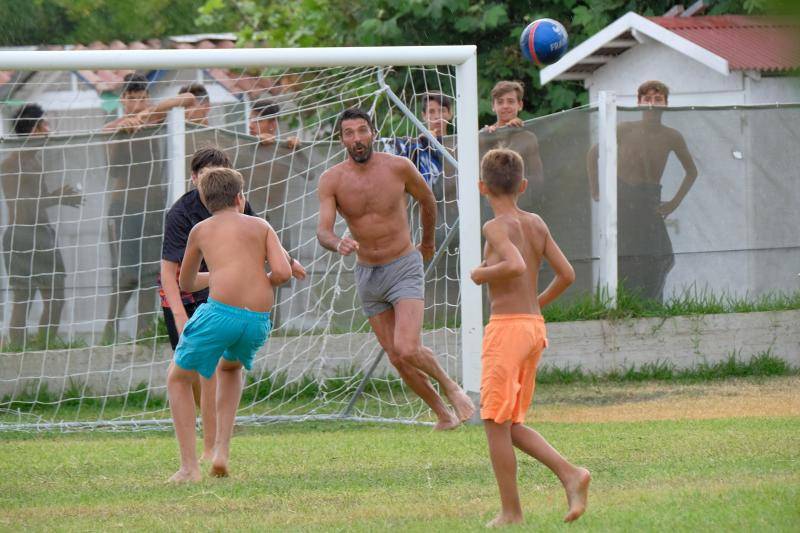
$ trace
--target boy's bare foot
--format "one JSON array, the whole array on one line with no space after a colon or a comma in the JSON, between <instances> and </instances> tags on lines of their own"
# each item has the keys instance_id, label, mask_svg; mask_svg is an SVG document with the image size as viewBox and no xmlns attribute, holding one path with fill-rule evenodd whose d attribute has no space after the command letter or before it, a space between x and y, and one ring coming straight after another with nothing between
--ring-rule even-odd
<instances>
[{"instance_id":1,"label":"boy's bare foot","mask_svg":"<svg viewBox=\"0 0 800 533\"><path fill-rule=\"evenodd\" d=\"M463 422L469 419L475 413L475 407L472 401L462 389L456 387L456 389L447 393L447 396L456 412L457 415L460 422Z\"/></svg>"},{"instance_id":2,"label":"boy's bare foot","mask_svg":"<svg viewBox=\"0 0 800 533\"><path fill-rule=\"evenodd\" d=\"M523 521L523 517L520 515L507 515L501 512L499 515L485 525L488 528L494 528L512 524L520 523Z\"/></svg>"},{"instance_id":3,"label":"boy's bare foot","mask_svg":"<svg viewBox=\"0 0 800 533\"><path fill-rule=\"evenodd\" d=\"M210 471L210 475L214 477L228 477L229 473L228 468L228 457L221 454L215 454Z\"/></svg>"},{"instance_id":4,"label":"boy's bare foot","mask_svg":"<svg viewBox=\"0 0 800 533\"><path fill-rule=\"evenodd\" d=\"M565 522L571 522L579 518L586 511L588 496L588 490L591 479L590 472L584 468L578 468L576 473L572 479L567 483L565 483L565 488L568 500L569 510L564 519Z\"/></svg>"},{"instance_id":5,"label":"boy's bare foot","mask_svg":"<svg viewBox=\"0 0 800 533\"><path fill-rule=\"evenodd\" d=\"M199 482L202 478L199 468L189 470L181 468L167 480L168 483L180 483Z\"/></svg>"},{"instance_id":6,"label":"boy's bare foot","mask_svg":"<svg viewBox=\"0 0 800 533\"><path fill-rule=\"evenodd\" d=\"M224 477L228 477L229 473L227 466L227 464L219 464L215 463L211 465L210 474L211 476L220 478Z\"/></svg>"},{"instance_id":7,"label":"boy's bare foot","mask_svg":"<svg viewBox=\"0 0 800 533\"><path fill-rule=\"evenodd\" d=\"M437 431L443 431L450 430L454 429L459 426L461 422L455 415L448 411L446 416L440 416L438 421L434 428Z\"/></svg>"}]
</instances>

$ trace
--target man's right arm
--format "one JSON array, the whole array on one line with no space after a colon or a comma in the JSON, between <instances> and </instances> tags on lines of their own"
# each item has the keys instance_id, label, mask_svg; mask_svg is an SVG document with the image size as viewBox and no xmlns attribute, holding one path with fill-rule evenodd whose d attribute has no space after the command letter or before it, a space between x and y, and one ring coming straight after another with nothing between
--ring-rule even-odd
<instances>
[{"instance_id":1,"label":"man's right arm","mask_svg":"<svg viewBox=\"0 0 800 533\"><path fill-rule=\"evenodd\" d=\"M320 202L320 209L318 219L317 236L318 240L323 247L331 251L335 251L343 255L349 255L358 249L358 243L349 237L340 238L335 234L333 230L336 217L335 180L335 176L331 174L329 169L321 176L318 190L318 194Z\"/></svg>"}]
</instances>

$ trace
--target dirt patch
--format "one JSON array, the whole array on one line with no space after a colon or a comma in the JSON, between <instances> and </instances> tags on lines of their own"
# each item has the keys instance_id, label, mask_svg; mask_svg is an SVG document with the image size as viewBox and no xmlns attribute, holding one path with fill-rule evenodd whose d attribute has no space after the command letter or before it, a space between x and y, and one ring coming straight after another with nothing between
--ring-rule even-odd
<instances>
[{"instance_id":1,"label":"dirt patch","mask_svg":"<svg viewBox=\"0 0 800 533\"><path fill-rule=\"evenodd\" d=\"M734 379L715 382L691 383L658 382L555 385L539 385L528 418L532 421L587 422L700 419L743 417L777 417L800 416L800 376L765 379Z\"/></svg>"}]
</instances>

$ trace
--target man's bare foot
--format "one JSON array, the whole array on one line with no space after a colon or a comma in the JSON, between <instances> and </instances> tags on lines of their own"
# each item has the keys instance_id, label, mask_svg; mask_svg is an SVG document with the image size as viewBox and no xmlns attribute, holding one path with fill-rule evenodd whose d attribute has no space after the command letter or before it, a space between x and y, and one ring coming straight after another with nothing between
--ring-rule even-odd
<instances>
[{"instance_id":1,"label":"man's bare foot","mask_svg":"<svg viewBox=\"0 0 800 533\"><path fill-rule=\"evenodd\" d=\"M448 411L446 416L440 416L438 421L434 428L437 431L443 431L450 430L454 429L459 426L461 422L459 420L455 415Z\"/></svg>"},{"instance_id":2,"label":"man's bare foot","mask_svg":"<svg viewBox=\"0 0 800 533\"><path fill-rule=\"evenodd\" d=\"M507 515L501 512L499 515L485 525L488 528L493 528L500 527L511 524L521 523L523 519L522 515Z\"/></svg>"},{"instance_id":3,"label":"man's bare foot","mask_svg":"<svg viewBox=\"0 0 800 533\"><path fill-rule=\"evenodd\" d=\"M455 410L460 422L463 422L469 419L475 413L475 407L472 401L466 393L464 393L462 389L456 387L456 389L447 393L447 397Z\"/></svg>"},{"instance_id":4,"label":"man's bare foot","mask_svg":"<svg viewBox=\"0 0 800 533\"><path fill-rule=\"evenodd\" d=\"M168 479L168 483L180 483L199 482L202 478L199 468L189 470L187 469L181 468L174 474Z\"/></svg>"},{"instance_id":5,"label":"man's bare foot","mask_svg":"<svg viewBox=\"0 0 800 533\"><path fill-rule=\"evenodd\" d=\"M584 468L578 468L572 480L565 484L565 488L568 500L569 510L564 519L565 522L571 522L579 518L586 511L588 496L588 491L591 480L590 472Z\"/></svg>"}]
</instances>

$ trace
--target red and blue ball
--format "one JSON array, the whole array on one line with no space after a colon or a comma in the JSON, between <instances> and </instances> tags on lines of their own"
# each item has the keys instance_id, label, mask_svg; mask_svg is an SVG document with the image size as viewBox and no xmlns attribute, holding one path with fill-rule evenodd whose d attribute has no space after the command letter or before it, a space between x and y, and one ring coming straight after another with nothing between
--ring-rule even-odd
<instances>
[{"instance_id":1,"label":"red and blue ball","mask_svg":"<svg viewBox=\"0 0 800 533\"><path fill-rule=\"evenodd\" d=\"M552 64L559 60L568 49L568 37L564 26L559 22L552 19L544 18L533 21L523 31L520 38L520 47L524 58L539 66Z\"/></svg>"}]
</instances>

